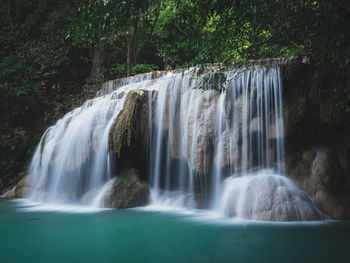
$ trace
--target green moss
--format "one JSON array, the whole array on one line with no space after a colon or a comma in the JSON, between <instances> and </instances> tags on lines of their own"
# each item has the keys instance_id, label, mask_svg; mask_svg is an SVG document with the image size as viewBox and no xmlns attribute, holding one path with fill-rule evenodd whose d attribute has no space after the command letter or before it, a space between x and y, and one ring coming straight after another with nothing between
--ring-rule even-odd
<instances>
[{"instance_id":1,"label":"green moss","mask_svg":"<svg viewBox=\"0 0 350 263\"><path fill-rule=\"evenodd\" d=\"M204 75L200 78L198 86L194 88L197 88L205 90L212 90L210 89L217 91L221 93L222 92L225 90L226 75L224 73L220 72L214 72L216 73L208 74Z\"/></svg>"},{"instance_id":2,"label":"green moss","mask_svg":"<svg viewBox=\"0 0 350 263\"><path fill-rule=\"evenodd\" d=\"M123 146L128 147L132 146L135 141L139 141L146 145L148 133L148 126L147 128L148 120L148 112L144 109L145 103L147 106L147 93L142 90L131 90L127 96L125 103L124 109L120 113L112 127L109 136L109 148L120 156Z\"/></svg>"},{"instance_id":3,"label":"green moss","mask_svg":"<svg viewBox=\"0 0 350 263\"><path fill-rule=\"evenodd\" d=\"M133 97L137 95L137 90L131 90L129 94L131 94L129 95Z\"/></svg>"}]
</instances>

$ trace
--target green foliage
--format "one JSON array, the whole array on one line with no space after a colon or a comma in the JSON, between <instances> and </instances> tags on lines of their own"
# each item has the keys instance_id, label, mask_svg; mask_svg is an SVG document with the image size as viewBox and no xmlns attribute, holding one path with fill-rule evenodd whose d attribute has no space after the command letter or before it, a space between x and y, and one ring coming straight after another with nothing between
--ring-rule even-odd
<instances>
[{"instance_id":1,"label":"green foliage","mask_svg":"<svg viewBox=\"0 0 350 263\"><path fill-rule=\"evenodd\" d=\"M110 76L109 79L118 78L118 77L122 77L124 73L125 66L126 65L117 63L115 64L111 67L108 70L108 75Z\"/></svg>"},{"instance_id":2,"label":"green foliage","mask_svg":"<svg viewBox=\"0 0 350 263\"><path fill-rule=\"evenodd\" d=\"M159 69L159 67L155 65L149 64L137 64L139 65L135 65L132 69L132 75L135 75L145 73L151 72Z\"/></svg>"},{"instance_id":3,"label":"green foliage","mask_svg":"<svg viewBox=\"0 0 350 263\"><path fill-rule=\"evenodd\" d=\"M29 160L41 133L46 126L66 111L68 107L60 106L60 112L56 111L59 105L69 104L68 94L74 94L77 86L81 85L81 76L85 74L84 67L74 68L80 64L75 57L75 51L70 42L65 39L67 27L71 21L71 10L68 4L61 4L51 0L36 0L30 1L18 0L16 1L3 1L0 5L0 21L1 25L0 34L0 87L0 120L1 124L0 131L0 161L1 167L0 178L16 173L23 169L23 165Z\"/></svg>"},{"instance_id":4,"label":"green foliage","mask_svg":"<svg viewBox=\"0 0 350 263\"><path fill-rule=\"evenodd\" d=\"M77 1L75 8L74 6L73 20L70 25L68 33L66 38L72 38L72 45L87 48L95 46L98 41L102 40L106 41L110 40L106 37L111 33L111 24L115 21L112 21L110 10L112 7L112 1L107 1L101 0L93 1L87 0L89 1ZM127 4L123 2L119 4Z\"/></svg>"},{"instance_id":5,"label":"green foliage","mask_svg":"<svg viewBox=\"0 0 350 263\"><path fill-rule=\"evenodd\" d=\"M194 89L212 90L216 91L220 93L224 91L225 89L226 77L224 73L220 72L211 72L207 70L209 69L203 69L205 70L200 70L197 72L198 80L198 84ZM202 68L203 67L199 68L202 69Z\"/></svg>"}]
</instances>

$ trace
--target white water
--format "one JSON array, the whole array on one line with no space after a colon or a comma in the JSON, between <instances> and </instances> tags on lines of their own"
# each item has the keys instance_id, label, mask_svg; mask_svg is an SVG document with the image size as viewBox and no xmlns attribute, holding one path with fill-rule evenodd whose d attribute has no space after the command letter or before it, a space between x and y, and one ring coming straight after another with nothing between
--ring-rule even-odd
<instances>
[{"instance_id":1,"label":"white water","mask_svg":"<svg viewBox=\"0 0 350 263\"><path fill-rule=\"evenodd\" d=\"M247 209L246 196L248 189L260 192L264 189L250 186L264 179L267 175L259 172L248 176L247 171L252 168L257 169L272 168L278 176L269 174L268 178L276 178L280 175L284 175L284 154L282 92L281 72L278 65L247 70L236 70L223 72L225 91L221 93L215 90L197 89L203 82L203 76L197 77L195 68L184 72L166 72L151 73L105 83L95 99L87 101L84 105L67 114L46 132L37 148L30 166L30 174L32 178L30 198L42 202L67 203L82 203L94 206L102 206L104 195L112 186L111 180L115 173L114 166L118 164L108 152L108 135L111 127L124 105L125 98L130 90L141 89L148 90L148 118L150 138L150 161L149 180L153 207L192 208L209 208L225 215L254 219L272 219L271 215L263 217L243 213ZM283 187L289 193L298 197L307 195L283 177L273 182L282 182ZM275 183L270 196L265 194L265 198L277 197L273 189L282 187L279 183ZM295 219L305 219L318 217L305 213ZM213 81L213 71L207 73L209 81ZM299 202L295 205L304 210L305 203ZM244 177L235 178L231 175L239 173ZM287 216L292 213L287 209L283 213ZM311 208L314 203L306 202ZM318 211L310 209L317 215Z\"/></svg>"},{"instance_id":2,"label":"white water","mask_svg":"<svg viewBox=\"0 0 350 263\"><path fill-rule=\"evenodd\" d=\"M115 177L114 177L105 184L98 192L95 196L93 200L92 205L94 207L105 207L105 199L106 193L107 193L112 190L113 185L117 178Z\"/></svg>"},{"instance_id":3,"label":"white water","mask_svg":"<svg viewBox=\"0 0 350 263\"><path fill-rule=\"evenodd\" d=\"M213 208L217 208L221 197L223 179L236 171L244 171L253 167L273 167L280 173L284 172L283 162L284 148L283 139L282 92L280 71L278 66L241 71L233 71L224 73L226 80L224 84L226 91L221 94L214 90L206 90L194 89L199 83L188 72L180 79L175 79L164 89L159 90L155 103L148 105L154 108L154 115L150 125L151 141L151 157L154 156L154 162L151 162L151 185L154 190L153 200L157 203L163 203L171 197L172 190L187 195L196 193L195 185L199 186L204 185L204 189L199 190L206 195L210 192L210 203ZM207 189L207 185L211 185L211 189ZM168 198L163 197L168 194Z\"/></svg>"},{"instance_id":4,"label":"white water","mask_svg":"<svg viewBox=\"0 0 350 263\"><path fill-rule=\"evenodd\" d=\"M31 190L29 195L30 199L41 202L60 203L80 203L96 205L96 199L105 183L111 179L114 172L115 161L107 151L109 130L119 113L123 108L126 95L130 90L142 88L154 89L158 87L157 81L152 81L152 74L146 74L141 77L128 79L123 81L124 86L116 86L114 81L106 83L98 94L103 95L94 99L86 101L82 106L68 113L53 126L46 131L34 154L29 171L31 178ZM113 91L104 95L104 91ZM169 74L168 78L172 78L172 74Z\"/></svg>"},{"instance_id":5,"label":"white water","mask_svg":"<svg viewBox=\"0 0 350 263\"><path fill-rule=\"evenodd\" d=\"M15 185L14 187L0 196L1 197L6 198L7 197L9 193L13 192L14 194L16 187Z\"/></svg>"},{"instance_id":6,"label":"white water","mask_svg":"<svg viewBox=\"0 0 350 263\"><path fill-rule=\"evenodd\" d=\"M98 187L101 187L105 181L111 178L111 169L109 157L107 151L108 134L113 121L122 108L125 96L119 97L112 94L101 99L97 99L88 101L81 107L67 114L53 126L48 130L42 139L43 149L40 144L37 149L30 167L30 173L33 177L34 186L32 189L31 198L35 200L63 203L75 202L86 192Z\"/></svg>"},{"instance_id":7,"label":"white water","mask_svg":"<svg viewBox=\"0 0 350 263\"><path fill-rule=\"evenodd\" d=\"M284 176L278 175L273 171L264 169L258 172L247 174L243 176L233 177L227 178L224 183L224 187L220 204L219 211L223 214L241 219L284 221L316 220L328 218L323 212L319 210L312 199L304 192L295 185L291 180Z\"/></svg>"}]
</instances>

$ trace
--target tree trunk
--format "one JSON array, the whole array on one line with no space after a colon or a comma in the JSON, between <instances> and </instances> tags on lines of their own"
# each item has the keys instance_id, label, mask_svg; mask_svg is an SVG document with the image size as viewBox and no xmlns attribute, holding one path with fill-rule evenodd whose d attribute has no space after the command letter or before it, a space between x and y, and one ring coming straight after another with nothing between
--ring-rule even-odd
<instances>
[{"instance_id":1,"label":"tree trunk","mask_svg":"<svg viewBox=\"0 0 350 263\"><path fill-rule=\"evenodd\" d=\"M127 51L127 59L125 67L125 69L127 77L129 77L130 76L132 72L132 68L134 64L135 60L137 56L138 43L139 25L140 18L140 14L138 11L134 17L132 17L132 11L130 11L131 17L129 24L129 29L127 43L128 44ZM132 34L131 32L132 29Z\"/></svg>"},{"instance_id":2,"label":"tree trunk","mask_svg":"<svg viewBox=\"0 0 350 263\"><path fill-rule=\"evenodd\" d=\"M101 79L99 78L103 78L103 71L104 61L103 57L104 55L103 48L103 44L101 40L100 41L100 37L93 51L93 54L91 62L92 63L91 68L90 75L88 79L90 81L95 81Z\"/></svg>"},{"instance_id":3,"label":"tree trunk","mask_svg":"<svg viewBox=\"0 0 350 263\"><path fill-rule=\"evenodd\" d=\"M131 76L133 66L137 57L143 47L139 45L138 39L140 31L140 23L141 15L140 10L136 10L136 12L134 15L132 5L130 5L129 14L130 17L129 22L129 28L127 38L127 60L125 66L125 72L127 77ZM148 36L148 42L151 42L160 13L159 5L158 3L156 10L156 16Z\"/></svg>"},{"instance_id":4,"label":"tree trunk","mask_svg":"<svg viewBox=\"0 0 350 263\"><path fill-rule=\"evenodd\" d=\"M128 41L127 50L127 59L125 67L126 72L126 76L129 77L131 74L132 69L133 65L133 59L132 40L132 36L129 32L127 43Z\"/></svg>"}]
</instances>

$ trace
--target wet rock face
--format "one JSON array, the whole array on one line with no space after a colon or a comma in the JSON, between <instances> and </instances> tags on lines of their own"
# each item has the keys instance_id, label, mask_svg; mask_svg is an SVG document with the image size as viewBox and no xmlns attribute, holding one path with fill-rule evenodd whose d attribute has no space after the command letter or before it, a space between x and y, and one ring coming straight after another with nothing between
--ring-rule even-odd
<instances>
[{"instance_id":1,"label":"wet rock face","mask_svg":"<svg viewBox=\"0 0 350 263\"><path fill-rule=\"evenodd\" d=\"M198 107L191 107L186 122L188 126L186 135L187 147L186 152L178 153L177 156L185 157L194 171L199 174L204 174L208 173L211 159L213 155L212 151L215 138L215 123L216 119L214 106L217 102L218 94L211 91L212 93L207 92L208 95L204 93L200 99L200 103L197 102ZM173 143L171 147L176 147Z\"/></svg>"},{"instance_id":2,"label":"wet rock face","mask_svg":"<svg viewBox=\"0 0 350 263\"><path fill-rule=\"evenodd\" d=\"M147 155L149 143L149 122L148 117L149 113L148 104L148 94L152 91L142 90L131 90L128 94L125 100L124 108L123 109L115 120L109 132L109 137L108 146L110 151L113 152L116 159L118 173L121 172L124 167L134 167L140 170L144 171L141 176L141 180L148 180L148 155Z\"/></svg>"},{"instance_id":3,"label":"wet rock face","mask_svg":"<svg viewBox=\"0 0 350 263\"><path fill-rule=\"evenodd\" d=\"M148 205L150 198L150 192L147 184L142 182L139 177L139 171L135 169L131 168L125 168L122 172L117 178L110 190L105 197L105 207L111 207L120 209L125 208L129 208Z\"/></svg>"},{"instance_id":4,"label":"wet rock face","mask_svg":"<svg viewBox=\"0 0 350 263\"><path fill-rule=\"evenodd\" d=\"M142 90L131 90L128 95L126 99L124 109L120 113L112 127L109 134L109 148L115 152L119 155L123 149L123 147L128 148L133 147L136 143L140 143L146 145L149 139L148 126L148 91Z\"/></svg>"},{"instance_id":5,"label":"wet rock face","mask_svg":"<svg viewBox=\"0 0 350 263\"><path fill-rule=\"evenodd\" d=\"M348 164L349 164L350 152L345 148L337 147L336 149L332 147L326 147L328 148L304 150L301 154L299 153L289 154L287 161L287 173L298 185L314 198L320 208L331 217L337 219L350 219L350 170Z\"/></svg>"},{"instance_id":6,"label":"wet rock face","mask_svg":"<svg viewBox=\"0 0 350 263\"><path fill-rule=\"evenodd\" d=\"M322 115L322 108L325 103L324 98L317 91L322 90L322 87L318 87L320 84L315 76L314 69L309 65L298 65L284 66L284 74L283 101L285 131L286 155L286 174L296 182L299 187L305 191L314 199L321 210L328 214L331 218L338 219L350 219L350 126L346 123L342 123L340 127L336 124L327 124Z\"/></svg>"},{"instance_id":7,"label":"wet rock face","mask_svg":"<svg viewBox=\"0 0 350 263\"><path fill-rule=\"evenodd\" d=\"M15 190L15 194L14 197L18 198L22 198L26 196L29 191L30 181L30 177L28 176L26 176L18 183Z\"/></svg>"},{"instance_id":8,"label":"wet rock face","mask_svg":"<svg viewBox=\"0 0 350 263\"><path fill-rule=\"evenodd\" d=\"M277 136L278 125L274 124L276 118L278 123L282 123L277 116L281 114L270 111L276 100L269 100L270 96L261 96L266 92L270 92L278 96L278 89L265 91L259 83L252 84L252 91L250 91L249 83L242 84L241 79L249 79L246 73L241 73L237 79L230 76L234 82L227 82L226 95L215 90L193 89L199 84L194 83L188 76L169 82L167 86L161 89L152 91L142 90L132 90L127 96L124 108L119 115L111 129L109 139L109 148L120 156L125 156L125 150L129 152L133 148L138 148L140 144L147 147L148 141L150 146L157 146L164 153L167 149L171 158L176 159L185 159L194 173L199 174L209 174L214 159L218 170L225 167L234 167L235 171L251 168L256 165L257 154L248 154L248 147L251 143L256 149L258 134L262 139L266 134L268 142L264 148L271 148L267 162L277 159L273 150L273 146L279 140L281 135ZM259 71L252 78L257 82L259 76L267 81L276 81L279 74L277 68L267 72ZM262 117L262 109L258 114L257 105L261 104L267 99L271 105L266 116ZM268 120L268 130L262 124L263 118ZM243 147L246 151L243 158L240 152ZM254 134L254 136L249 136L249 126ZM157 140L161 141L161 146L154 145ZM152 130L152 143L150 139L150 130ZM275 108L279 109L277 103ZM125 164L129 166L133 164Z\"/></svg>"},{"instance_id":9,"label":"wet rock face","mask_svg":"<svg viewBox=\"0 0 350 263\"><path fill-rule=\"evenodd\" d=\"M16 186L27 174L27 170L16 175L10 175L3 177L5 178L0 178L0 196L3 195L3 197L12 198L14 198L15 191L12 191L15 185Z\"/></svg>"}]
</instances>

